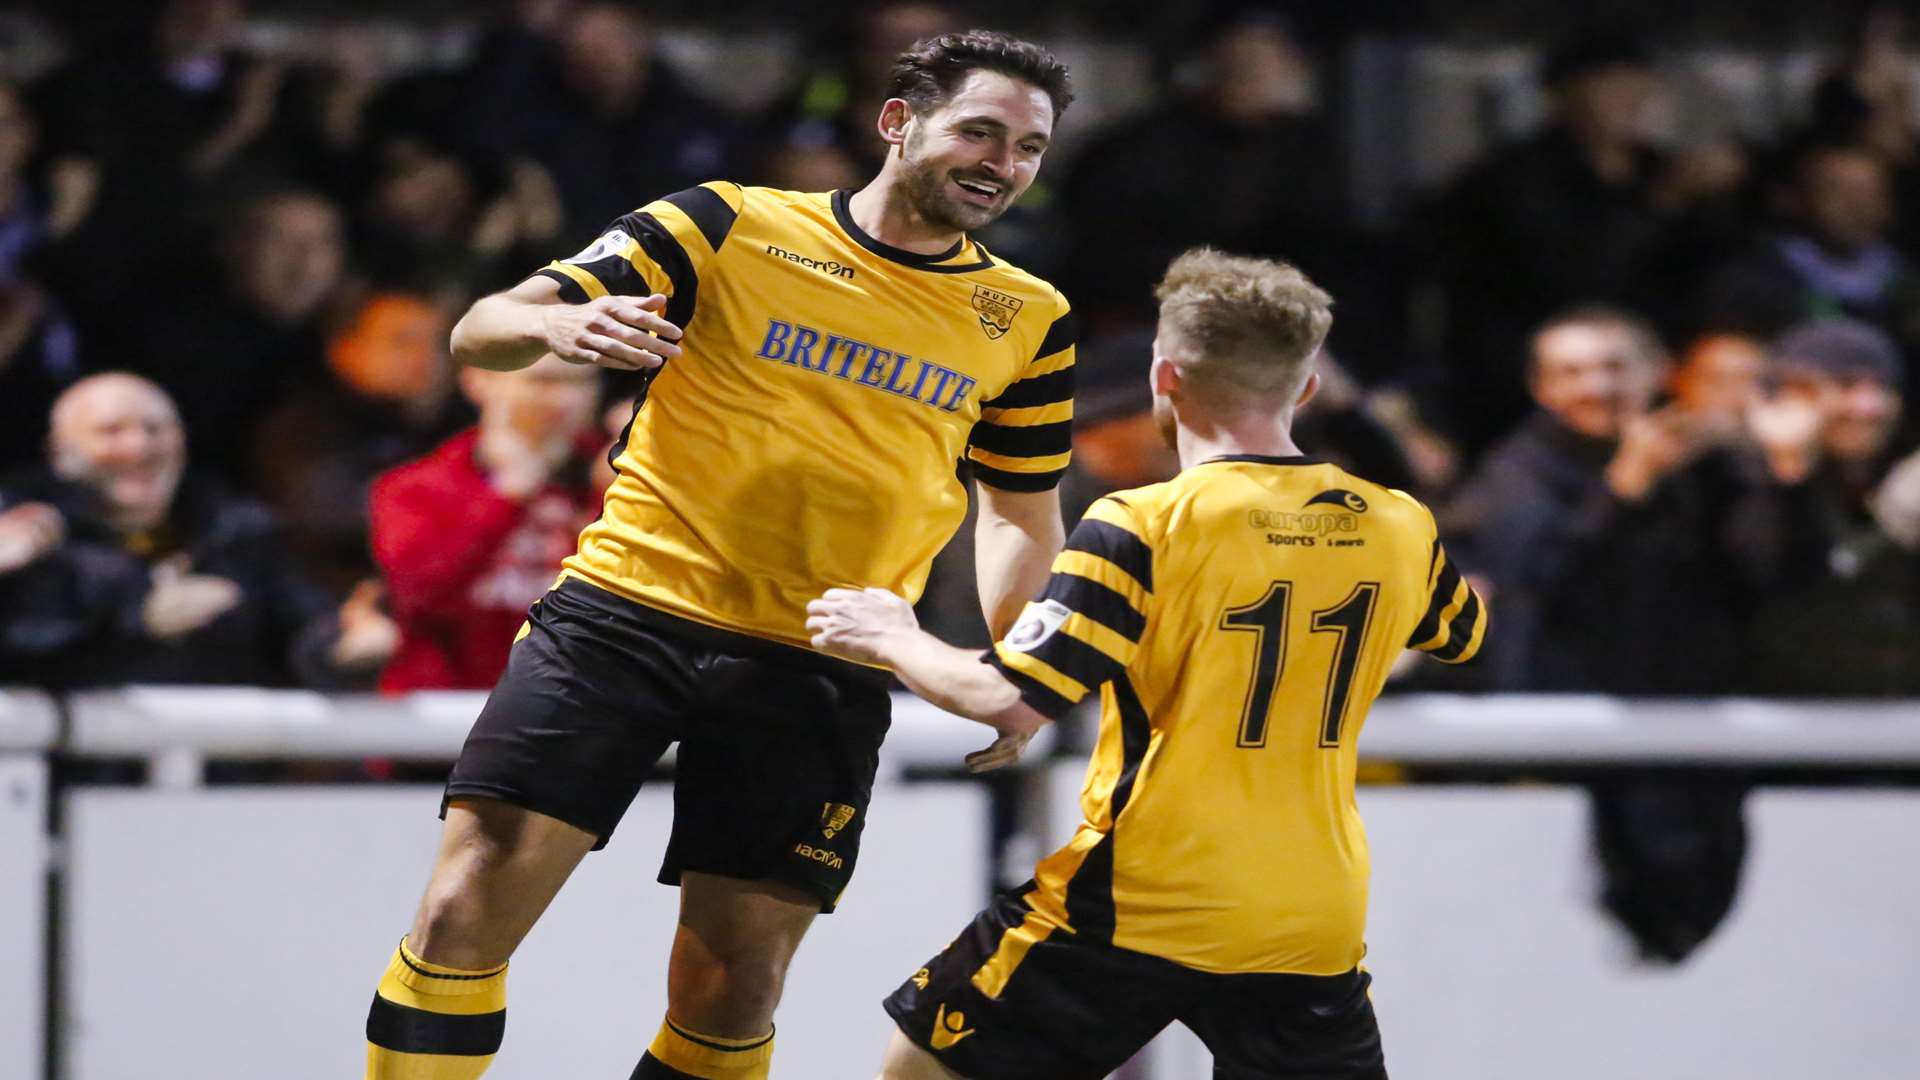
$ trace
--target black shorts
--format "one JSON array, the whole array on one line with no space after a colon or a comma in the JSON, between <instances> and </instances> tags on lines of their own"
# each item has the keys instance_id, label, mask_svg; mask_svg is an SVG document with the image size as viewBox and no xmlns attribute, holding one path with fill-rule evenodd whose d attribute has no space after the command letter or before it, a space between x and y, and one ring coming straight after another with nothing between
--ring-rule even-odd
<instances>
[{"instance_id":1,"label":"black shorts","mask_svg":"<svg viewBox=\"0 0 1920 1080\"><path fill-rule=\"evenodd\" d=\"M1017 949L1001 950L1003 938L1030 913L1017 892L999 896L950 946L885 1000L884 1006L904 1034L954 1072L971 1080L1100 1080L1130 1059L1172 1021L1182 1021L1215 1055L1215 1080L1386 1080L1379 1032L1368 992L1371 977L1359 969L1337 976L1204 973L1160 958L1099 943L1081 943L1073 934L1058 930L1019 956ZM999 984L990 998L981 983Z\"/></svg>"},{"instance_id":2,"label":"black shorts","mask_svg":"<svg viewBox=\"0 0 1920 1080\"><path fill-rule=\"evenodd\" d=\"M686 871L793 884L819 897L823 911L831 911L852 875L890 710L887 674L791 646L695 624L570 578L535 603L506 670L476 721L447 783L443 804L465 796L497 799L551 816L597 836L596 850L604 844L669 744L679 743L674 782L674 822L659 880L676 886Z\"/></svg>"}]
</instances>

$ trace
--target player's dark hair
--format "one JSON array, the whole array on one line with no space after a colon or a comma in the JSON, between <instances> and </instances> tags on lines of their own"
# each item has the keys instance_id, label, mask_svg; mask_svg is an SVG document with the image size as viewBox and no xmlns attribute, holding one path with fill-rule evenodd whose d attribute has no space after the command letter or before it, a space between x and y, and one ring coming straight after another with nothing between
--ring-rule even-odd
<instances>
[{"instance_id":1,"label":"player's dark hair","mask_svg":"<svg viewBox=\"0 0 1920 1080\"><path fill-rule=\"evenodd\" d=\"M918 114L935 111L956 93L970 72L978 70L990 71L1032 84L1048 94L1056 121L1074 99L1068 68L1042 46L997 32L977 29L922 39L895 59L889 82L889 96L905 99Z\"/></svg>"}]
</instances>

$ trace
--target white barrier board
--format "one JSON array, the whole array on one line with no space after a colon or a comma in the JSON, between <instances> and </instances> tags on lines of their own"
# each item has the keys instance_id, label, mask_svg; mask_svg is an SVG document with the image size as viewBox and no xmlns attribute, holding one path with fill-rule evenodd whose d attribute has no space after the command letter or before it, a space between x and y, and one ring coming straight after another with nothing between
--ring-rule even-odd
<instances>
[{"instance_id":1,"label":"white barrier board","mask_svg":"<svg viewBox=\"0 0 1920 1080\"><path fill-rule=\"evenodd\" d=\"M41 1069L44 1017L44 979L45 875L46 859L45 820L47 769L40 757L0 755L0 1077L38 1077Z\"/></svg>"},{"instance_id":2,"label":"white barrier board","mask_svg":"<svg viewBox=\"0 0 1920 1080\"><path fill-rule=\"evenodd\" d=\"M1920 962L1920 872L1912 836L1920 824L1920 792L1771 790L1749 798L1751 847L1737 905L1713 938L1679 969L1638 965L1627 940L1593 905L1598 876L1588 853L1586 799L1567 789L1463 788L1363 788L1359 796L1374 861L1368 959L1390 1072L1408 1080L1807 1080L1814 1077L1912 1076L1920 1059L1920 1030L1911 1022L1911 973ZM1208 1080L1211 1060L1196 1038L1176 1026L1150 1048L1150 1080ZM1062 800L1076 791L1078 769L1062 769ZM1064 811L1054 822L1077 820L1077 811Z\"/></svg>"},{"instance_id":3,"label":"white barrier board","mask_svg":"<svg viewBox=\"0 0 1920 1080\"><path fill-rule=\"evenodd\" d=\"M363 1025L373 986L419 900L437 838L438 788L398 788L76 792L68 800L73 859L67 899L70 1011L67 1028L68 1080L118 1080L131 1076L191 1076L199 1080L331 1080L360 1075L364 1054ZM799 952L779 1015L778 1080L837 1080L873 1074L891 1026L877 1002L957 933L985 900L987 807L984 791L967 784L877 785L858 872L837 914L820 919ZM488 1080L626 1076L651 1039L665 1008L665 966L679 893L654 882L670 819L670 790L662 785L642 791L607 850L590 855L513 961L507 1040Z\"/></svg>"}]
</instances>

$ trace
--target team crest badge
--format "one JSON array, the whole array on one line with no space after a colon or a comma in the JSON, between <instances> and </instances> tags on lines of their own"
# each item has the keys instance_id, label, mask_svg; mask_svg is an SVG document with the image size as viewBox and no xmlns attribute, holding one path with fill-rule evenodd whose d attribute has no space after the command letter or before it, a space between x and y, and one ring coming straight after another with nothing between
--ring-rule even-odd
<instances>
[{"instance_id":1,"label":"team crest badge","mask_svg":"<svg viewBox=\"0 0 1920 1080\"><path fill-rule=\"evenodd\" d=\"M976 285L971 304L978 314L981 327L989 339L997 340L1010 330L1012 322L1023 306L1023 301L1013 296Z\"/></svg>"},{"instance_id":2,"label":"team crest badge","mask_svg":"<svg viewBox=\"0 0 1920 1080\"><path fill-rule=\"evenodd\" d=\"M824 804L821 816L822 831L828 840L834 838L838 832L846 827L856 815L856 807L829 802Z\"/></svg>"}]
</instances>

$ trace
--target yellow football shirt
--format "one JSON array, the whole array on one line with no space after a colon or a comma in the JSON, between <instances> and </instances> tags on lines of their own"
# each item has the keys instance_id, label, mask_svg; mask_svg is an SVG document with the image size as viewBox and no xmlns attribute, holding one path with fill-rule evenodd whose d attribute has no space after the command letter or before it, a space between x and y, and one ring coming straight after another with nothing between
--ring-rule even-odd
<instances>
[{"instance_id":1,"label":"yellow football shirt","mask_svg":"<svg viewBox=\"0 0 1920 1080\"><path fill-rule=\"evenodd\" d=\"M1095 503L1071 535L1046 589L989 657L1040 711L1055 716L1098 687L1102 722L1082 796L1083 823L1067 846L1043 861L1024 899L1032 912L976 980L990 994L1003 984L1020 949L1056 931L1071 932L1210 972L1343 973L1361 960L1369 867L1366 837L1353 799L1357 736L1400 651L1411 646L1453 663L1473 657L1487 629L1487 610L1444 555L1430 511L1414 499L1311 459L1233 456L1198 464L1166 483L1109 496Z\"/></svg>"},{"instance_id":2,"label":"yellow football shirt","mask_svg":"<svg viewBox=\"0 0 1920 1080\"><path fill-rule=\"evenodd\" d=\"M684 328L683 353L652 376L613 460L617 472L600 519L586 529L564 572L628 598L698 622L805 647L804 605L830 587L882 587L917 600L931 563L965 516L965 475L1003 490L1036 491L1053 488L1069 460L1075 332L1066 301L1051 285L1000 260L967 237L941 255L920 255L886 245L858 228L848 209L848 192L805 194L715 182L672 195L616 220L585 252L539 271L561 283L563 299L578 303L606 294L667 294L666 318Z\"/></svg>"}]
</instances>

